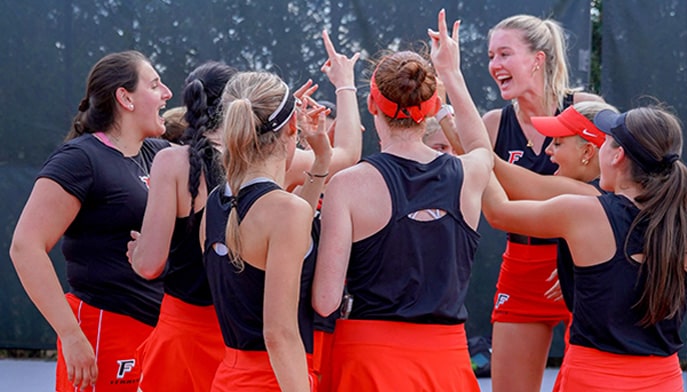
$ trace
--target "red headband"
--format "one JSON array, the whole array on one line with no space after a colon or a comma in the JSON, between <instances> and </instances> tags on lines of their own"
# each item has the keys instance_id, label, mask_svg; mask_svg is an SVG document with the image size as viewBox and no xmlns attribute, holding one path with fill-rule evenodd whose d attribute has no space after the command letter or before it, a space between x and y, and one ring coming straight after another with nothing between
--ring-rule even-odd
<instances>
[{"instance_id":1,"label":"red headband","mask_svg":"<svg viewBox=\"0 0 687 392\"><path fill-rule=\"evenodd\" d=\"M424 101L418 105L409 107L402 107L397 103L390 100L382 94L376 84L376 69L371 79L371 88L370 93L376 105L384 114L393 119L397 119L412 118L418 125L426 116L433 116L441 108L441 102L437 95L436 90L428 100Z\"/></svg>"}]
</instances>

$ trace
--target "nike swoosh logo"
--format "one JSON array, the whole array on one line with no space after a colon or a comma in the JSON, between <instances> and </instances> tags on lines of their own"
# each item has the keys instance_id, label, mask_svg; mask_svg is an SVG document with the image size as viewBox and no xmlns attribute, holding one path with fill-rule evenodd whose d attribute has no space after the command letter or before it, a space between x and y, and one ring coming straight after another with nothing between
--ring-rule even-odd
<instances>
[{"instance_id":1,"label":"nike swoosh logo","mask_svg":"<svg viewBox=\"0 0 687 392\"><path fill-rule=\"evenodd\" d=\"M583 129L582 132L583 135L591 137L597 137L597 135L587 130L588 129Z\"/></svg>"}]
</instances>

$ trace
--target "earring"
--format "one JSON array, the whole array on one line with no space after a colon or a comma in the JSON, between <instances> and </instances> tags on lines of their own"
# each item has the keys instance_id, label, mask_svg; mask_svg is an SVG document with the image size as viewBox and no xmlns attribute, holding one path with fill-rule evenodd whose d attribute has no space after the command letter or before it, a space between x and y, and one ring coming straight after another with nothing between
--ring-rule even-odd
<instances>
[{"instance_id":1,"label":"earring","mask_svg":"<svg viewBox=\"0 0 687 392\"><path fill-rule=\"evenodd\" d=\"M128 108L131 110L135 109L134 108L134 105L133 104L129 104Z\"/></svg>"},{"instance_id":2,"label":"earring","mask_svg":"<svg viewBox=\"0 0 687 392\"><path fill-rule=\"evenodd\" d=\"M582 159L582 161L581 161L583 165L587 165L589 162L589 160L585 158L586 159Z\"/></svg>"}]
</instances>

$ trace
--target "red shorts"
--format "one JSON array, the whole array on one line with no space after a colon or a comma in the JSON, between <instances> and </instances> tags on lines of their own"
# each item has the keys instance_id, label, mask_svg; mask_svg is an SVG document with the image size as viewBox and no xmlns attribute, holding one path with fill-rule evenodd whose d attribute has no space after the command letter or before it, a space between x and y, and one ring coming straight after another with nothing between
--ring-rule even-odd
<instances>
[{"instance_id":1,"label":"red shorts","mask_svg":"<svg viewBox=\"0 0 687 392\"><path fill-rule=\"evenodd\" d=\"M352 320L337 320L334 336L334 343L332 355L332 389L339 392L354 391L449 391L478 392L480 388L471 366L466 337L463 325L452 325L420 324L386 321Z\"/></svg>"},{"instance_id":2,"label":"red shorts","mask_svg":"<svg viewBox=\"0 0 687 392\"><path fill-rule=\"evenodd\" d=\"M231 392L235 391L248 392L261 392L272 391L279 392L281 391L270 363L269 356L266 351L244 351L231 348L224 346L225 352L224 358L217 369L212 385L211 392ZM317 391L316 387L317 383L315 374L312 370L312 356L308 354L307 357L310 376L311 387L311 391Z\"/></svg>"},{"instance_id":3,"label":"red shorts","mask_svg":"<svg viewBox=\"0 0 687 392\"><path fill-rule=\"evenodd\" d=\"M626 355L614 354L576 345L570 345L565 357L559 373L561 392L575 392L579 391L592 392L600 391L639 392L684 392L682 376L677 353L667 357Z\"/></svg>"},{"instance_id":4,"label":"red shorts","mask_svg":"<svg viewBox=\"0 0 687 392\"><path fill-rule=\"evenodd\" d=\"M82 330L94 349L98 370L98 376L95 387L88 387L83 391L112 392L136 392L138 387L141 368L136 360L136 349L151 333L153 327L127 316L106 311L90 306L71 294L66 294L66 298L76 316ZM62 352L61 340L57 340L58 357L56 371L56 392L79 391L68 379L67 371Z\"/></svg>"},{"instance_id":5,"label":"red shorts","mask_svg":"<svg viewBox=\"0 0 687 392\"><path fill-rule=\"evenodd\" d=\"M333 347L333 333L330 333L315 329L314 334L313 359L313 370L319 379L318 392L331 392L331 355Z\"/></svg>"},{"instance_id":6,"label":"red shorts","mask_svg":"<svg viewBox=\"0 0 687 392\"><path fill-rule=\"evenodd\" d=\"M546 281L556 268L557 252L557 245L526 245L509 242L503 255L503 259L494 297L494 307L491 319L492 323L496 322L519 323L545 323L554 326L562 321L568 323L571 316L563 300L554 301L546 298L545 293L556 281Z\"/></svg>"},{"instance_id":7,"label":"red shorts","mask_svg":"<svg viewBox=\"0 0 687 392\"><path fill-rule=\"evenodd\" d=\"M161 311L158 323L149 337L139 349L139 359L142 367L140 387L141 391L172 391L205 392L209 391L217 368L224 355L224 344L214 306L200 306L192 305L172 296L165 294L162 301Z\"/></svg>"}]
</instances>

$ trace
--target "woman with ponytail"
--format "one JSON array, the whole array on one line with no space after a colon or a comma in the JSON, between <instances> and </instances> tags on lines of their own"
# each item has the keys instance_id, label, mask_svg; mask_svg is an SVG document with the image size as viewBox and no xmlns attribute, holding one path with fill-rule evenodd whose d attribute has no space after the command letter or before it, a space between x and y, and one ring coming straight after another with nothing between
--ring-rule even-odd
<instances>
[{"instance_id":1,"label":"woman with ponytail","mask_svg":"<svg viewBox=\"0 0 687 392\"><path fill-rule=\"evenodd\" d=\"M181 145L164 150L155 158L151 171L151 187L141 232L133 232L128 252L133 269L143 278L151 280L161 278L164 283L164 294L159 322L139 353L142 369L141 391L174 390L209 392L215 371L223 355L221 335L202 259L202 251L199 239L199 227L208 194L223 178L220 157L222 150L218 128L222 120L221 94L226 84L236 72L231 66L217 62L208 62L198 67L188 75L184 84L183 97L187 127L181 137Z\"/></svg>"},{"instance_id":2,"label":"woman with ponytail","mask_svg":"<svg viewBox=\"0 0 687 392\"><path fill-rule=\"evenodd\" d=\"M509 201L503 189L494 178L485 194L484 213L492 226L544 238L563 238L567 244L574 264L571 270L559 270L562 285L574 279L570 341L557 382L561 391L669 391L683 391L683 383L677 352L683 345L679 332L685 316L687 231L687 168L679 159L682 149L682 130L678 119L664 109L653 107L640 107L621 114L608 110L601 111L594 117L594 125L608 135L599 152L600 174L599 187L608 193L590 196L589 185L580 183L577 194L562 195L545 201Z\"/></svg>"},{"instance_id":3,"label":"woman with ponytail","mask_svg":"<svg viewBox=\"0 0 687 392\"><path fill-rule=\"evenodd\" d=\"M222 101L224 107L223 138L226 149L223 162L226 170L226 182L209 195L201 236L204 240L204 259L225 345L225 356L217 371L212 387L213 391L311 391L316 389L317 379L312 368L314 314L311 304L311 288L318 241L317 225L313 225L317 204L334 155L325 128L325 108L317 106L309 109L313 102L307 98L299 105L288 86L276 75L265 72L247 72L237 74L226 87ZM360 129L357 101L354 90L354 66L359 54L349 57L336 53L328 36L325 32L322 38L329 57L322 68L338 91L336 133ZM305 174L307 179L300 190L302 198L287 192L284 187L287 172L294 158L299 128L306 138L316 158Z\"/></svg>"}]
</instances>

